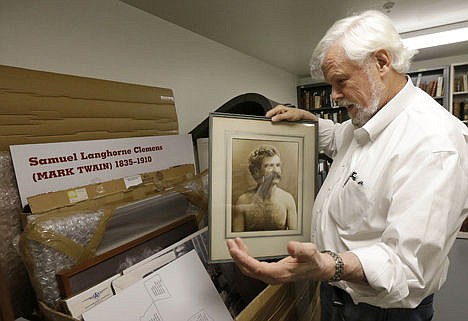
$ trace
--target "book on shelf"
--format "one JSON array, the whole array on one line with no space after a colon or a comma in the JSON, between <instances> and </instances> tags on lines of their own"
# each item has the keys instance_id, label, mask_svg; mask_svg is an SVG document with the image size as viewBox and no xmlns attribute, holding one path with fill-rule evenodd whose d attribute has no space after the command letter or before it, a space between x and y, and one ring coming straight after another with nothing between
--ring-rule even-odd
<instances>
[{"instance_id":1,"label":"book on shelf","mask_svg":"<svg viewBox=\"0 0 468 321\"><path fill-rule=\"evenodd\" d=\"M454 101L453 104L453 115L459 119L462 120L468 120L468 102L463 100L461 101Z\"/></svg>"},{"instance_id":2,"label":"book on shelf","mask_svg":"<svg viewBox=\"0 0 468 321\"><path fill-rule=\"evenodd\" d=\"M456 93L464 92L468 92L468 75L466 72L465 74L454 77L453 90Z\"/></svg>"},{"instance_id":3,"label":"book on shelf","mask_svg":"<svg viewBox=\"0 0 468 321\"><path fill-rule=\"evenodd\" d=\"M462 101L461 103L461 107L460 107L462 111L463 115L463 118L460 119L464 120L468 120L468 103L466 101Z\"/></svg>"},{"instance_id":4,"label":"book on shelf","mask_svg":"<svg viewBox=\"0 0 468 321\"><path fill-rule=\"evenodd\" d=\"M414 86L419 87L420 87L421 82L422 78L422 73L418 73L416 81L416 85Z\"/></svg>"},{"instance_id":5,"label":"book on shelf","mask_svg":"<svg viewBox=\"0 0 468 321\"><path fill-rule=\"evenodd\" d=\"M443 76L439 76L437 79L436 90L435 96L439 97L443 95Z\"/></svg>"},{"instance_id":6,"label":"book on shelf","mask_svg":"<svg viewBox=\"0 0 468 321\"><path fill-rule=\"evenodd\" d=\"M306 110L310 110L310 92L308 91L307 90L304 94L304 102L302 104Z\"/></svg>"},{"instance_id":7,"label":"book on shelf","mask_svg":"<svg viewBox=\"0 0 468 321\"><path fill-rule=\"evenodd\" d=\"M313 106L315 107L313 108L321 108L322 106L322 96L318 95L315 91L313 95L314 99L313 102L314 102Z\"/></svg>"},{"instance_id":8,"label":"book on shelf","mask_svg":"<svg viewBox=\"0 0 468 321\"><path fill-rule=\"evenodd\" d=\"M458 118L462 120L463 118L463 116L461 108L461 102L459 101L454 101L453 104L453 115Z\"/></svg>"},{"instance_id":9,"label":"book on shelf","mask_svg":"<svg viewBox=\"0 0 468 321\"><path fill-rule=\"evenodd\" d=\"M432 97L434 97L436 93L437 81L438 80L432 80L427 83L428 84L424 83L421 85L423 86L421 89L425 90L427 94L428 94Z\"/></svg>"},{"instance_id":10,"label":"book on shelf","mask_svg":"<svg viewBox=\"0 0 468 321\"><path fill-rule=\"evenodd\" d=\"M464 101L454 101L453 104L453 115L463 121L464 120L468 120L468 102Z\"/></svg>"},{"instance_id":11,"label":"book on shelf","mask_svg":"<svg viewBox=\"0 0 468 321\"><path fill-rule=\"evenodd\" d=\"M452 89L454 93L461 92L462 90L462 78L460 77L455 77L454 76L453 87Z\"/></svg>"}]
</instances>

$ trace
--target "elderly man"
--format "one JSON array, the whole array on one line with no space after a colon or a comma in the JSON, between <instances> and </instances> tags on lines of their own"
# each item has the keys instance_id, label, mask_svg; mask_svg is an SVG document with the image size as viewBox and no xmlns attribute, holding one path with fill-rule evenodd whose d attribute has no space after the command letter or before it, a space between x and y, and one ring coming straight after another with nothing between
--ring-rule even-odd
<instances>
[{"instance_id":1,"label":"elderly man","mask_svg":"<svg viewBox=\"0 0 468 321\"><path fill-rule=\"evenodd\" d=\"M227 241L230 253L244 273L270 283L277 283L308 279L323 281L321 285L322 320L393 320L431 320L433 315L433 295L445 281L449 264L447 256L468 210L468 128L425 93L414 86L406 74L414 52L405 48L390 19L378 11L368 11L361 14L340 20L329 29L314 51L311 61L311 73L321 72L332 88L332 98L347 109L351 120L337 125L328 120L319 119L319 148L334 159L332 166L314 204L312 226L312 243L289 242L288 247L289 256L275 263L259 262L248 255L248 250L240 238ZM274 121L308 119L316 120L315 116L303 110L278 106L266 113Z\"/></svg>"},{"instance_id":2,"label":"elderly man","mask_svg":"<svg viewBox=\"0 0 468 321\"><path fill-rule=\"evenodd\" d=\"M261 145L249 154L249 171L256 183L255 187L241 195L238 199L234 208L232 228L234 232L255 231L276 230L297 229L297 214L295 201L292 195L278 186L281 178L281 161L279 152L275 147L268 145Z\"/></svg>"}]
</instances>

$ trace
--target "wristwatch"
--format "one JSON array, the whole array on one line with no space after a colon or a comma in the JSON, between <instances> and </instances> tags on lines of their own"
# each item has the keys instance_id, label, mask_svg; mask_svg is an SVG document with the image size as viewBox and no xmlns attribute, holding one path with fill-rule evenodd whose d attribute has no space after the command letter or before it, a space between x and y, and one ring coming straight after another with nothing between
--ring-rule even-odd
<instances>
[{"instance_id":1,"label":"wristwatch","mask_svg":"<svg viewBox=\"0 0 468 321\"><path fill-rule=\"evenodd\" d=\"M320 253L325 253L330 255L335 261L335 271L334 276L330 279L327 281L332 282L336 282L340 281L344 272L344 263L342 259L338 254L334 252L329 250L325 250Z\"/></svg>"}]
</instances>

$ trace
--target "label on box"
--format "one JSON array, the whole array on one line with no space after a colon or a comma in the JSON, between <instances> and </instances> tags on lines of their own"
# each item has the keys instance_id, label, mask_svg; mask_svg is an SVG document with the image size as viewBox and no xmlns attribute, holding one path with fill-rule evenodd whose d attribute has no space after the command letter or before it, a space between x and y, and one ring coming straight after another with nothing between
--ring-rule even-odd
<instances>
[{"instance_id":1,"label":"label on box","mask_svg":"<svg viewBox=\"0 0 468 321\"><path fill-rule=\"evenodd\" d=\"M121 275L117 274L106 280L70 298L64 300L69 311L72 317L81 319L81 315L85 312L95 307L101 303L105 301L114 295L111 287L112 281L119 277Z\"/></svg>"},{"instance_id":2,"label":"label on box","mask_svg":"<svg viewBox=\"0 0 468 321\"><path fill-rule=\"evenodd\" d=\"M166 135L113 139L66 142L41 144L11 145L10 149L22 204L23 208L27 203L27 198L31 196L55 191L66 190L144 173L154 172L176 166L187 164L195 164L192 139L190 135Z\"/></svg>"},{"instance_id":3,"label":"label on box","mask_svg":"<svg viewBox=\"0 0 468 321\"><path fill-rule=\"evenodd\" d=\"M125 186L127 189L133 186L135 186L139 185L143 183L141 175L135 175L133 176L129 176L124 178L124 179Z\"/></svg>"},{"instance_id":4,"label":"label on box","mask_svg":"<svg viewBox=\"0 0 468 321\"><path fill-rule=\"evenodd\" d=\"M170 96L160 96L161 100L164 101L169 101L174 102L174 97Z\"/></svg>"},{"instance_id":5,"label":"label on box","mask_svg":"<svg viewBox=\"0 0 468 321\"><path fill-rule=\"evenodd\" d=\"M68 191L67 192L67 196L70 203L74 203L86 200L88 199L88 195L86 189L84 188L80 188Z\"/></svg>"}]
</instances>

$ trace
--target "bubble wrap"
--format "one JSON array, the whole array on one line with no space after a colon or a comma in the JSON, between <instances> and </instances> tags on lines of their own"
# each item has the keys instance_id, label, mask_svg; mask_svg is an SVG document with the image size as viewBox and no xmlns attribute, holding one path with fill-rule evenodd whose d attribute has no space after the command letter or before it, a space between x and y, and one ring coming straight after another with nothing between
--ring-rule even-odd
<instances>
[{"instance_id":1,"label":"bubble wrap","mask_svg":"<svg viewBox=\"0 0 468 321\"><path fill-rule=\"evenodd\" d=\"M46 245L51 242L56 242L61 240L57 239L46 239L41 243L34 240L31 240L24 236L24 240L25 244L22 250L28 253L23 253L30 267L31 276L38 298L52 308L57 309L60 297L60 293L56 279L56 273L64 269L72 267L76 263L74 259L64 253ZM63 217L51 218L41 222L33 220L27 224L35 224L34 230L43 232L52 231L57 235L63 236L84 247L92 238L100 221L103 216L104 212L99 210L76 213Z\"/></svg>"},{"instance_id":2,"label":"bubble wrap","mask_svg":"<svg viewBox=\"0 0 468 321\"><path fill-rule=\"evenodd\" d=\"M6 282L6 286L10 294L10 300L15 317L31 314L34 306L34 293L30 284L27 272L15 246L15 241L19 235L21 227L20 216L21 208L20 199L17 188L11 157L9 152L0 152L0 270Z\"/></svg>"}]
</instances>

